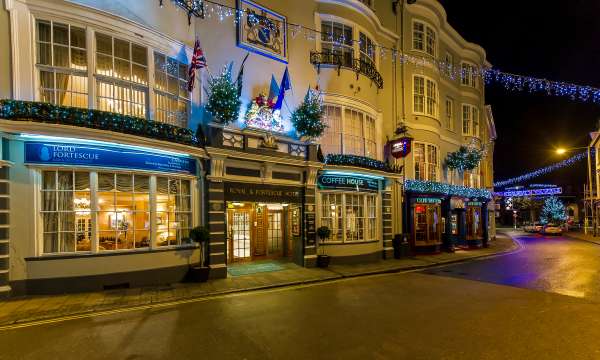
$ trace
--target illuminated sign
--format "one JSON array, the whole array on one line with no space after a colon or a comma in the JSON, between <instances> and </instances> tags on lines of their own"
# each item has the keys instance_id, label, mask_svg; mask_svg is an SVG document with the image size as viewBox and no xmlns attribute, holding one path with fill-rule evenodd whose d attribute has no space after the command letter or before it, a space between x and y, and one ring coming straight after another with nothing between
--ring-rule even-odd
<instances>
[{"instance_id":1,"label":"illuminated sign","mask_svg":"<svg viewBox=\"0 0 600 360\"><path fill-rule=\"evenodd\" d=\"M469 203L468 201L466 205L469 206L474 207L478 207L482 206L482 202L470 201Z\"/></svg>"},{"instance_id":2,"label":"illuminated sign","mask_svg":"<svg viewBox=\"0 0 600 360\"><path fill-rule=\"evenodd\" d=\"M389 142L390 150L391 155L395 158L403 158L407 156L411 152L411 148L412 138L407 137L403 137Z\"/></svg>"},{"instance_id":3,"label":"illuminated sign","mask_svg":"<svg viewBox=\"0 0 600 360\"><path fill-rule=\"evenodd\" d=\"M373 191L379 191L379 181L375 179L361 176L359 175L344 175L338 174L334 175L330 174L323 174L318 177L318 186L322 189L345 189Z\"/></svg>"},{"instance_id":4,"label":"illuminated sign","mask_svg":"<svg viewBox=\"0 0 600 360\"><path fill-rule=\"evenodd\" d=\"M196 174L196 160L190 157L159 153L153 153L151 149L145 150L132 149L124 147L85 144L25 141L25 164L89 166L142 170Z\"/></svg>"},{"instance_id":5,"label":"illuminated sign","mask_svg":"<svg viewBox=\"0 0 600 360\"><path fill-rule=\"evenodd\" d=\"M510 191L500 192L494 193L495 196L506 197L512 197L535 196L544 196L562 194L562 187L551 187L553 188L540 189L530 190L514 191Z\"/></svg>"},{"instance_id":6,"label":"illuminated sign","mask_svg":"<svg viewBox=\"0 0 600 360\"><path fill-rule=\"evenodd\" d=\"M437 198L432 198L426 197L428 198L416 198L415 201L416 203L421 204L439 204L441 203L441 199Z\"/></svg>"}]
</instances>

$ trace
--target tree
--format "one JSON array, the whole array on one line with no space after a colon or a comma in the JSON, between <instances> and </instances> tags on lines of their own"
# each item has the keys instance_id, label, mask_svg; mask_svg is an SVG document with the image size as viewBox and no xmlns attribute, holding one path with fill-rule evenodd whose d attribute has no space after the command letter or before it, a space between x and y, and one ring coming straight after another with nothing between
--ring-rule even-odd
<instances>
[{"instance_id":1,"label":"tree","mask_svg":"<svg viewBox=\"0 0 600 360\"><path fill-rule=\"evenodd\" d=\"M226 67L219 76L211 77L208 86L209 93L208 98L208 102L206 106L206 110L211 113L218 122L226 125L238 119L241 103L239 97L237 84L233 81L230 68Z\"/></svg>"},{"instance_id":2,"label":"tree","mask_svg":"<svg viewBox=\"0 0 600 360\"><path fill-rule=\"evenodd\" d=\"M553 223L561 223L567 220L566 210L564 204L556 197L547 197L542 208L540 219L540 222L544 224Z\"/></svg>"},{"instance_id":3,"label":"tree","mask_svg":"<svg viewBox=\"0 0 600 360\"><path fill-rule=\"evenodd\" d=\"M292 114L291 121L299 135L302 137L306 137L312 139L320 137L323 133L327 126L323 120L324 109L323 108L319 93L317 91L309 89L304 100Z\"/></svg>"}]
</instances>

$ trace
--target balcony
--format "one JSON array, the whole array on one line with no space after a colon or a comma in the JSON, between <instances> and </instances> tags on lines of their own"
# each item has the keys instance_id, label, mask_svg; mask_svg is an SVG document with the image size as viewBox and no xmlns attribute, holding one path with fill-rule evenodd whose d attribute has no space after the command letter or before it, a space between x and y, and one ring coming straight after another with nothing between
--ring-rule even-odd
<instances>
[{"instance_id":1,"label":"balcony","mask_svg":"<svg viewBox=\"0 0 600 360\"><path fill-rule=\"evenodd\" d=\"M383 79L375 67L375 66L370 63L357 58L351 58L342 56L342 55L329 52L311 52L310 57L310 62L317 67L317 71L320 71L321 65L332 65L337 67L338 71L338 75L342 67L351 69L355 71L358 81L359 73L369 78L379 89L383 89Z\"/></svg>"},{"instance_id":2,"label":"balcony","mask_svg":"<svg viewBox=\"0 0 600 360\"><path fill-rule=\"evenodd\" d=\"M0 100L0 119L74 126L115 132L198 147L204 147L204 140L197 138L192 130L164 123L110 112L63 106L59 106L47 103L11 100Z\"/></svg>"},{"instance_id":3,"label":"balcony","mask_svg":"<svg viewBox=\"0 0 600 360\"><path fill-rule=\"evenodd\" d=\"M396 174L402 174L404 166L392 164L363 156L344 154L329 154L324 158L324 163L327 165L350 166Z\"/></svg>"}]
</instances>

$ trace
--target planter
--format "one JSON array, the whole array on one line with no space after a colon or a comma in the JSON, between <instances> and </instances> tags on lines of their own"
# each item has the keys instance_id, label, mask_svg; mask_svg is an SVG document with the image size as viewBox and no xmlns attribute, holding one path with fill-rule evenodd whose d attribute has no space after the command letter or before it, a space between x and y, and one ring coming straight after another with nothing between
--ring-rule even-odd
<instances>
[{"instance_id":1,"label":"planter","mask_svg":"<svg viewBox=\"0 0 600 360\"><path fill-rule=\"evenodd\" d=\"M204 282L208 281L210 268L208 267L194 266L190 266L188 273L188 277L191 282Z\"/></svg>"},{"instance_id":2,"label":"planter","mask_svg":"<svg viewBox=\"0 0 600 360\"><path fill-rule=\"evenodd\" d=\"M317 266L321 268L326 268L329 266L330 260L330 256L328 255L317 255Z\"/></svg>"}]
</instances>

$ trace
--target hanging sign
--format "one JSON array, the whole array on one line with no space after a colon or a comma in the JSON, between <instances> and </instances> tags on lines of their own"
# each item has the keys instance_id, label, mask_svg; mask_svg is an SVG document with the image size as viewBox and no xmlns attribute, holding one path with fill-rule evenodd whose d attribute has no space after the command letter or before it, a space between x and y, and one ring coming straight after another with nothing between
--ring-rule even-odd
<instances>
[{"instance_id":1,"label":"hanging sign","mask_svg":"<svg viewBox=\"0 0 600 360\"><path fill-rule=\"evenodd\" d=\"M379 182L378 180L360 176L360 175L323 174L318 177L318 186L322 189L347 189L373 191L379 191Z\"/></svg>"},{"instance_id":2,"label":"hanging sign","mask_svg":"<svg viewBox=\"0 0 600 360\"><path fill-rule=\"evenodd\" d=\"M196 175L196 160L191 157L159 153L131 148L90 144L81 144L28 141L25 144L25 164L89 166L119 168L191 174Z\"/></svg>"},{"instance_id":3,"label":"hanging sign","mask_svg":"<svg viewBox=\"0 0 600 360\"><path fill-rule=\"evenodd\" d=\"M395 158L403 158L407 156L411 151L412 138L408 137L403 137L389 142L390 150L391 155Z\"/></svg>"}]
</instances>

